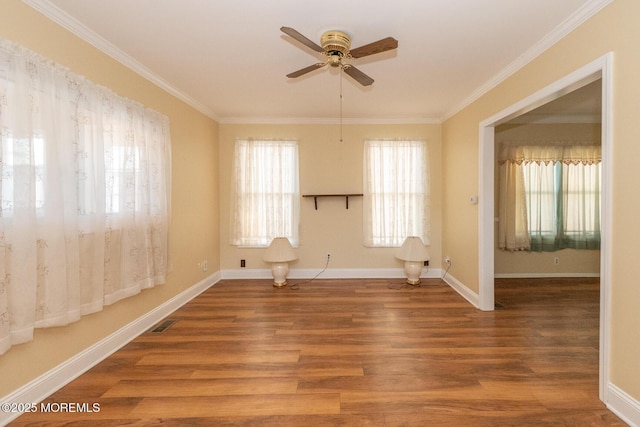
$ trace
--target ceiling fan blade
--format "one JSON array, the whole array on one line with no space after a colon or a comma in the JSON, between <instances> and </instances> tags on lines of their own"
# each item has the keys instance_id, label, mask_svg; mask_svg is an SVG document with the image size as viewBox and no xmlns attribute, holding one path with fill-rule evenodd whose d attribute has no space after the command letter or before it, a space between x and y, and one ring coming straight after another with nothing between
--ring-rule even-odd
<instances>
[{"instance_id":1,"label":"ceiling fan blade","mask_svg":"<svg viewBox=\"0 0 640 427\"><path fill-rule=\"evenodd\" d=\"M394 49L398 48L398 41L392 37L388 37L371 43L351 50L350 53L351 57L355 58L359 58L383 52Z\"/></svg>"},{"instance_id":2,"label":"ceiling fan blade","mask_svg":"<svg viewBox=\"0 0 640 427\"><path fill-rule=\"evenodd\" d=\"M351 65L345 65L343 68L344 72L354 79L363 86L367 86L371 85L374 81L373 79L359 70L355 67Z\"/></svg>"},{"instance_id":3,"label":"ceiling fan blade","mask_svg":"<svg viewBox=\"0 0 640 427\"><path fill-rule=\"evenodd\" d=\"M312 65L296 71L286 75L290 78L295 78L303 75L326 65L326 63L317 63Z\"/></svg>"},{"instance_id":4,"label":"ceiling fan blade","mask_svg":"<svg viewBox=\"0 0 640 427\"><path fill-rule=\"evenodd\" d=\"M323 53L324 52L323 48L300 33L294 29L289 27L284 27L284 26L280 28L281 31L290 36L299 42L317 52Z\"/></svg>"}]
</instances>

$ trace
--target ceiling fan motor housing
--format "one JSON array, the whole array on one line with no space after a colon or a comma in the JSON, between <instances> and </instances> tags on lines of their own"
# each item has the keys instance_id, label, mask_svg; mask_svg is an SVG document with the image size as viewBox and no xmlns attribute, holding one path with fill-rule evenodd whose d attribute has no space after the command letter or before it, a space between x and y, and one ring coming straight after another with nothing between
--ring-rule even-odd
<instances>
[{"instance_id":1,"label":"ceiling fan motor housing","mask_svg":"<svg viewBox=\"0 0 640 427\"><path fill-rule=\"evenodd\" d=\"M330 64L333 66L337 66L341 58L345 56L349 53L351 42L349 36L345 33L340 31L332 30L324 33L321 37L321 45L330 59Z\"/></svg>"}]
</instances>

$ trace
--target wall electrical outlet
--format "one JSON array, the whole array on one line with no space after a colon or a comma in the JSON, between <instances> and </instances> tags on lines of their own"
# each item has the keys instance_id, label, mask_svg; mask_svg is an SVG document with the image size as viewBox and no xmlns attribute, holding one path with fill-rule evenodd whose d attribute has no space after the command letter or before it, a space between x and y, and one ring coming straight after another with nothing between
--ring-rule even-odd
<instances>
[{"instance_id":1,"label":"wall electrical outlet","mask_svg":"<svg viewBox=\"0 0 640 427\"><path fill-rule=\"evenodd\" d=\"M330 260L331 258L331 253L327 253L327 260Z\"/></svg>"},{"instance_id":2,"label":"wall electrical outlet","mask_svg":"<svg viewBox=\"0 0 640 427\"><path fill-rule=\"evenodd\" d=\"M203 260L203 261L197 263L198 268L205 272L208 270L208 265L207 260Z\"/></svg>"},{"instance_id":3,"label":"wall electrical outlet","mask_svg":"<svg viewBox=\"0 0 640 427\"><path fill-rule=\"evenodd\" d=\"M240 266L241 268L245 268L246 266L246 261L245 259L241 259L240 262Z\"/></svg>"},{"instance_id":4,"label":"wall electrical outlet","mask_svg":"<svg viewBox=\"0 0 640 427\"><path fill-rule=\"evenodd\" d=\"M451 260L449 256L446 256L445 259L445 263L447 264L451 264Z\"/></svg>"},{"instance_id":5,"label":"wall electrical outlet","mask_svg":"<svg viewBox=\"0 0 640 427\"><path fill-rule=\"evenodd\" d=\"M553 259L554 265L558 265L560 264L560 260L559 257L554 257L554 261Z\"/></svg>"}]
</instances>

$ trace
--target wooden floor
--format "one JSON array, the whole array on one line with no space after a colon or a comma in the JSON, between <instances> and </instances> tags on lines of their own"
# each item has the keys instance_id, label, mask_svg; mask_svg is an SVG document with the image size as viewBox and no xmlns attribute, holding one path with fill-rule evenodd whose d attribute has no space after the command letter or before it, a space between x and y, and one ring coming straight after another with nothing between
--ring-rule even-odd
<instances>
[{"instance_id":1,"label":"wooden floor","mask_svg":"<svg viewBox=\"0 0 640 427\"><path fill-rule=\"evenodd\" d=\"M401 280L319 280L301 284L298 290L273 288L269 281L221 281L169 317L178 321L161 333L147 332L47 399L45 403L99 404L100 412L59 414L47 413L24 414L11 425L31 425L302 426L608 426L625 425L598 400L598 351L599 293L597 279L537 280L496 282L496 312L480 312L439 280L427 280L418 288L401 288Z\"/></svg>"}]
</instances>

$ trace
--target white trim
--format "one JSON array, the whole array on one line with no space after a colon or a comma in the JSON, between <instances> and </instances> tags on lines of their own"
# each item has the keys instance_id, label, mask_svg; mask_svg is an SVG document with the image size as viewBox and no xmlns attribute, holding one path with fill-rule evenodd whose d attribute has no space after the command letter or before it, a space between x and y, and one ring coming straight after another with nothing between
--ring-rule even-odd
<instances>
[{"instance_id":1,"label":"white trim","mask_svg":"<svg viewBox=\"0 0 640 427\"><path fill-rule=\"evenodd\" d=\"M272 278L271 271L268 269L244 269L221 270L221 275L223 280L252 279L267 279Z\"/></svg>"},{"instance_id":2,"label":"white trim","mask_svg":"<svg viewBox=\"0 0 640 427\"><path fill-rule=\"evenodd\" d=\"M338 119L309 118L246 118L238 117L222 118L198 101L173 86L126 53L66 13L48 0L22 0L28 5L125 66L219 123L240 124L300 124L337 123ZM478 88L468 97L441 118L391 118L369 119L352 119L353 124L400 124L415 123L438 124L443 122L474 102L529 63L572 31L612 2L614 0L590 0L549 33L503 69L497 74Z\"/></svg>"},{"instance_id":3,"label":"white trim","mask_svg":"<svg viewBox=\"0 0 640 427\"><path fill-rule=\"evenodd\" d=\"M612 253L611 239L613 235L613 172L613 102L613 53L610 53L601 58L602 113L601 138L602 163L601 190L601 243L600 272L601 276L600 285L600 329L599 350L600 360L599 371L600 399L606 401L605 384L609 384L610 348L611 312L611 297L612 273L611 269Z\"/></svg>"},{"instance_id":4,"label":"white trim","mask_svg":"<svg viewBox=\"0 0 640 427\"><path fill-rule=\"evenodd\" d=\"M371 269L343 269L333 268L322 271L322 269L291 269L287 277L289 280L302 279L310 279L316 277L319 279L379 279L388 278L393 279L406 277L403 268ZM222 278L231 280L238 279L272 279L272 275L270 269L234 269L230 270L222 270ZM424 268L420 278L440 278L442 274L442 270L429 268Z\"/></svg>"},{"instance_id":5,"label":"white trim","mask_svg":"<svg viewBox=\"0 0 640 427\"><path fill-rule=\"evenodd\" d=\"M607 399L606 404L608 408L630 426L640 426L640 402L613 384L609 384L608 387Z\"/></svg>"},{"instance_id":6,"label":"white trim","mask_svg":"<svg viewBox=\"0 0 640 427\"><path fill-rule=\"evenodd\" d=\"M219 123L230 124L337 124L341 123L346 124L442 124L441 120L437 118L411 117L385 118L343 118L341 122L339 118L292 118L282 117L269 118L251 117L236 117L222 118L203 104L175 87L129 55L68 14L48 0L22 0L26 4L88 43L170 94L183 101L192 107Z\"/></svg>"},{"instance_id":7,"label":"white trim","mask_svg":"<svg viewBox=\"0 0 640 427\"><path fill-rule=\"evenodd\" d=\"M614 0L590 0L553 30L503 69L491 79L477 89L468 97L449 112L441 120L445 121L476 101L484 95L521 69L586 21L612 2Z\"/></svg>"},{"instance_id":8,"label":"white trim","mask_svg":"<svg viewBox=\"0 0 640 427\"><path fill-rule=\"evenodd\" d=\"M20 403L31 402L38 403L76 378L118 350L161 320L216 283L220 280L220 274L216 273L199 282L142 316L52 369L9 394L0 399L1 403ZM0 425L5 425L22 413L10 413L0 411Z\"/></svg>"},{"instance_id":9,"label":"white trim","mask_svg":"<svg viewBox=\"0 0 640 427\"><path fill-rule=\"evenodd\" d=\"M606 386L609 382L610 328L610 311L611 262L612 208L611 204L612 184L612 103L613 53L610 52L546 87L482 121L479 126L479 186L480 202L478 224L479 239L478 243L479 259L479 294L482 309L491 310L489 302L494 300L494 253L495 247L494 222L494 171L495 167L494 148L494 130L496 126L546 103L599 78L602 80L602 198L600 266L600 331L599 396L601 400L605 401Z\"/></svg>"},{"instance_id":10,"label":"white trim","mask_svg":"<svg viewBox=\"0 0 640 427\"><path fill-rule=\"evenodd\" d=\"M480 299L478 294L470 289L465 285L453 276L448 274L443 278L444 282L448 284L452 288L475 307L480 309Z\"/></svg>"},{"instance_id":11,"label":"white trim","mask_svg":"<svg viewBox=\"0 0 640 427\"><path fill-rule=\"evenodd\" d=\"M21 0L25 3L45 16L96 48L162 89L172 95L214 120L219 121L219 117L200 102L180 91L129 55L106 40L77 20L66 13L48 0Z\"/></svg>"},{"instance_id":12,"label":"white trim","mask_svg":"<svg viewBox=\"0 0 640 427\"><path fill-rule=\"evenodd\" d=\"M541 273L534 272L530 273L513 273L495 274L494 278L591 278L600 277L600 273Z\"/></svg>"},{"instance_id":13,"label":"white trim","mask_svg":"<svg viewBox=\"0 0 640 427\"><path fill-rule=\"evenodd\" d=\"M268 117L261 118L241 117L220 118L220 124L309 124L313 125L318 124L326 124L335 125L339 124L352 125L370 124L374 125L381 124L386 124L390 125L397 124L442 124L441 120L437 118L405 117L406 118L343 118L342 121L338 118L321 118L289 117L291 118L284 117L280 118Z\"/></svg>"},{"instance_id":14,"label":"white trim","mask_svg":"<svg viewBox=\"0 0 640 427\"><path fill-rule=\"evenodd\" d=\"M482 122L480 127L479 150L479 184L478 193L479 197L478 220L479 270L479 285L478 289L479 299L479 309L491 312L495 307L494 286L495 238L494 234L495 220L494 206L495 202L494 176L495 170L494 122L483 126Z\"/></svg>"}]
</instances>

